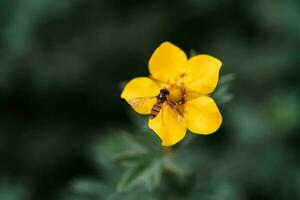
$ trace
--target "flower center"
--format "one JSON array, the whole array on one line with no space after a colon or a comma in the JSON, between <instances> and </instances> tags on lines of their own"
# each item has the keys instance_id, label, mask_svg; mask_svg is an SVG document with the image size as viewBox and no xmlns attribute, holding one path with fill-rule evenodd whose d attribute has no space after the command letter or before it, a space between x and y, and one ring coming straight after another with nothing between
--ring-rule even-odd
<instances>
[{"instance_id":1,"label":"flower center","mask_svg":"<svg viewBox=\"0 0 300 200\"><path fill-rule=\"evenodd\" d=\"M169 100L175 103L182 104L184 103L185 99L185 89L184 87L176 86L175 87L174 85L169 88L168 89L169 93L168 100Z\"/></svg>"}]
</instances>

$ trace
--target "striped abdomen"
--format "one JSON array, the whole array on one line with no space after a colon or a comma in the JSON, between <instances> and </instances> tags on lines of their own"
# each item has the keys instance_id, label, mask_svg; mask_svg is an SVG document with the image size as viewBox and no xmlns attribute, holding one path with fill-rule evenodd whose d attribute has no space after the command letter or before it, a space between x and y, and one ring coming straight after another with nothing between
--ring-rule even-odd
<instances>
[{"instance_id":1,"label":"striped abdomen","mask_svg":"<svg viewBox=\"0 0 300 200\"><path fill-rule=\"evenodd\" d=\"M150 115L150 119L154 119L159 113L161 109L164 102L165 101L159 100L154 105L151 110Z\"/></svg>"}]
</instances>

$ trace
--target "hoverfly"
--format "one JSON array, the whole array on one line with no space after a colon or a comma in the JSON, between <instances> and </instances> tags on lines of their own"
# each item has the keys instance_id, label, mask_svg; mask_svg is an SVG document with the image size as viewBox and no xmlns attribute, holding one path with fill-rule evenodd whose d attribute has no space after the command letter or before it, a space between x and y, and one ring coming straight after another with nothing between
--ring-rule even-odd
<instances>
[{"instance_id":1,"label":"hoverfly","mask_svg":"<svg viewBox=\"0 0 300 200\"><path fill-rule=\"evenodd\" d=\"M178 104L177 103L172 101L168 98L169 94L169 90L165 88L162 88L157 96L146 97L142 97L134 98L128 101L129 104L133 106L142 106L152 100L156 99L156 101L154 105L152 106L151 111L149 115L150 119L153 119L157 117L160 112L162 112L162 119L163 121L163 116L164 108L166 108L168 113L169 113L176 119L180 122L183 122L183 113L179 108Z\"/></svg>"},{"instance_id":2,"label":"hoverfly","mask_svg":"<svg viewBox=\"0 0 300 200\"><path fill-rule=\"evenodd\" d=\"M158 94L156 103L153 106L151 110L150 115L149 114L150 119L154 119L159 113L163 105L167 100L167 96L169 95L169 91L166 89L161 89L159 94Z\"/></svg>"}]
</instances>

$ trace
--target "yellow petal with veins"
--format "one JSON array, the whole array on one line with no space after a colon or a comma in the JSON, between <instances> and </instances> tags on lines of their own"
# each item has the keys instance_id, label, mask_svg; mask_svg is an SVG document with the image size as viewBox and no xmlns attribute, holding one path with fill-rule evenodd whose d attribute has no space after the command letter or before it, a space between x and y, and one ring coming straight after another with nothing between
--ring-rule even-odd
<instances>
[{"instance_id":1,"label":"yellow petal with veins","mask_svg":"<svg viewBox=\"0 0 300 200\"><path fill-rule=\"evenodd\" d=\"M139 77L133 79L126 84L121 95L121 98L125 99L132 107L135 111L141 114L149 114L153 105L156 103L157 99L155 98L159 93L160 88L158 86L152 79L145 77Z\"/></svg>"},{"instance_id":2,"label":"yellow petal with veins","mask_svg":"<svg viewBox=\"0 0 300 200\"><path fill-rule=\"evenodd\" d=\"M222 117L219 111L217 106L212 98L207 96L201 96L197 98L187 101L185 105L184 114L185 122L187 126L187 127L191 132L199 134L210 134L216 131L220 126L222 122Z\"/></svg>"},{"instance_id":3,"label":"yellow petal with veins","mask_svg":"<svg viewBox=\"0 0 300 200\"><path fill-rule=\"evenodd\" d=\"M149 127L159 136L162 141L162 145L165 146L171 146L175 144L184 138L186 132L186 128L174 118L171 114L171 113L167 112L166 105L164 105L162 109L157 116L153 119L149 119Z\"/></svg>"},{"instance_id":4,"label":"yellow petal with veins","mask_svg":"<svg viewBox=\"0 0 300 200\"><path fill-rule=\"evenodd\" d=\"M184 82L187 88L192 91L195 92L202 94L208 94L212 92L215 88L217 84L219 77L219 71L221 67L222 63L221 61L211 56L207 55L199 55L191 58L189 60L187 64L186 71L184 78Z\"/></svg>"},{"instance_id":5,"label":"yellow petal with veins","mask_svg":"<svg viewBox=\"0 0 300 200\"><path fill-rule=\"evenodd\" d=\"M183 72L185 68L187 61L187 57L185 53L179 48L173 44L169 42L164 42L155 50L149 61L149 69L150 73L154 78L165 82L174 83L176 78L178 78Z\"/></svg>"}]
</instances>

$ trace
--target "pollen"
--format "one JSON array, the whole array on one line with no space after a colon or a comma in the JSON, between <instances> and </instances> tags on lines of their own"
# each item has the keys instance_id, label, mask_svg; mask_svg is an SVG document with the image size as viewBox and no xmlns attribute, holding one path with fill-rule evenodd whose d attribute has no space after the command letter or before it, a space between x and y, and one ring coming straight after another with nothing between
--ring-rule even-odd
<instances>
[{"instance_id":1,"label":"pollen","mask_svg":"<svg viewBox=\"0 0 300 200\"><path fill-rule=\"evenodd\" d=\"M177 103L180 103L184 101L185 93L185 88L181 86L172 86L168 89L169 91L169 97L168 95L169 100Z\"/></svg>"}]
</instances>

